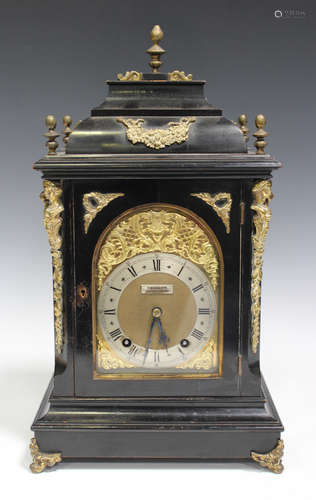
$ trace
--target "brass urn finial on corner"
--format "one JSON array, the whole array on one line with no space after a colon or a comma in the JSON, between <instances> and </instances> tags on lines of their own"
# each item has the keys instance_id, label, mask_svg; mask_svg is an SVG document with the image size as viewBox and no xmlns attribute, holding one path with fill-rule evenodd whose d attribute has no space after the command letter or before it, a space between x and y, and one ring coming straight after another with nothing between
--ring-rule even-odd
<instances>
[{"instance_id":1,"label":"brass urn finial on corner","mask_svg":"<svg viewBox=\"0 0 316 500\"><path fill-rule=\"evenodd\" d=\"M256 155L257 154L265 154L265 153L264 149L267 144L266 140L265 142L265 137L269 134L262 128L264 127L266 123L266 119L264 115L259 113L256 117L255 121L256 127L259 129L252 135L257 139L254 144L257 149Z\"/></svg>"},{"instance_id":2,"label":"brass urn finial on corner","mask_svg":"<svg viewBox=\"0 0 316 500\"><path fill-rule=\"evenodd\" d=\"M161 65L163 61L160 61L160 57L165 53L164 49L158 45L158 42L162 39L164 34L162 30L159 25L155 25L152 30L150 35L152 40L154 44L147 51L151 56L151 60L149 64L153 69L153 73L158 73L158 69Z\"/></svg>"},{"instance_id":3,"label":"brass urn finial on corner","mask_svg":"<svg viewBox=\"0 0 316 500\"><path fill-rule=\"evenodd\" d=\"M249 140L248 134L249 130L247 127L248 118L247 117L245 114L241 114L238 119L239 125L244 137L245 141L248 142Z\"/></svg>"},{"instance_id":4,"label":"brass urn finial on corner","mask_svg":"<svg viewBox=\"0 0 316 500\"><path fill-rule=\"evenodd\" d=\"M48 128L48 132L43 135L48 139L46 143L46 145L48 149L48 155L57 155L56 150L58 146L58 143L54 140L61 134L56 133L55 130L57 122L55 117L52 115L47 115L45 119L46 127Z\"/></svg>"},{"instance_id":5,"label":"brass urn finial on corner","mask_svg":"<svg viewBox=\"0 0 316 500\"><path fill-rule=\"evenodd\" d=\"M66 146L69 140L70 134L71 136L72 131L70 127L72 123L72 116L70 115L65 115L63 118L64 129L63 132L64 136L63 141L65 145Z\"/></svg>"}]
</instances>

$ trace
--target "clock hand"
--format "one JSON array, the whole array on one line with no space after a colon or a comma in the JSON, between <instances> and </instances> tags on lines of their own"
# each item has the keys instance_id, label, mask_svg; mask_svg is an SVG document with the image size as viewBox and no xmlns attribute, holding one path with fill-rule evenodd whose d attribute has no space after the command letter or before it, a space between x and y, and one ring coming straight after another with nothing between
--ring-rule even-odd
<instances>
[{"instance_id":1,"label":"clock hand","mask_svg":"<svg viewBox=\"0 0 316 500\"><path fill-rule=\"evenodd\" d=\"M148 338L145 349L144 357L143 361L143 365L144 365L148 354L150 343L151 345L152 336L154 328L155 323L157 319L156 317L153 317L152 321Z\"/></svg>"},{"instance_id":2,"label":"clock hand","mask_svg":"<svg viewBox=\"0 0 316 500\"><path fill-rule=\"evenodd\" d=\"M160 318L157 319L159 320L157 320L160 332L159 343L164 345L165 349L167 350L167 342L171 339L167 337L167 336L163 330L162 325Z\"/></svg>"}]
</instances>

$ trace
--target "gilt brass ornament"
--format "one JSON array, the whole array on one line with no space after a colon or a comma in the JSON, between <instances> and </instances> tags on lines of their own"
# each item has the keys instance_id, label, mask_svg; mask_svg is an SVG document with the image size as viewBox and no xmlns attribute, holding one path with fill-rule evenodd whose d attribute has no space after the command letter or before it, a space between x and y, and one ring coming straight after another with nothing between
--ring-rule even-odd
<instances>
[{"instance_id":1,"label":"gilt brass ornament","mask_svg":"<svg viewBox=\"0 0 316 500\"><path fill-rule=\"evenodd\" d=\"M248 136L249 130L247 126L248 119L246 115L245 114L241 114L238 118L239 125L244 137L245 141L247 142L249 141L249 137Z\"/></svg>"},{"instance_id":2,"label":"gilt brass ornament","mask_svg":"<svg viewBox=\"0 0 316 500\"><path fill-rule=\"evenodd\" d=\"M192 196L202 199L206 203L211 206L224 223L226 229L226 233L230 233L230 214L232 203L232 198L230 193L217 193L213 195L209 193L191 193L191 197Z\"/></svg>"},{"instance_id":3,"label":"gilt brass ornament","mask_svg":"<svg viewBox=\"0 0 316 500\"><path fill-rule=\"evenodd\" d=\"M263 128L266 124L266 118L263 114L258 114L256 117L255 122L256 126L258 129L253 135L256 139L255 143L254 144L257 149L257 150L256 154L260 155L265 154L265 153L264 149L267 144L266 140L265 139L268 135L268 134Z\"/></svg>"},{"instance_id":4,"label":"gilt brass ornament","mask_svg":"<svg viewBox=\"0 0 316 500\"><path fill-rule=\"evenodd\" d=\"M262 270L263 260L264 244L268 230L271 217L271 211L269 207L269 203L273 196L271 189L271 181L262 181L254 185L252 190L253 196L253 203L250 208L256 212L253 217L252 250L252 268L251 297L252 303L251 307L252 323L252 337L251 341L253 354L257 352L259 342L260 332L261 293Z\"/></svg>"},{"instance_id":5,"label":"gilt brass ornament","mask_svg":"<svg viewBox=\"0 0 316 500\"><path fill-rule=\"evenodd\" d=\"M158 73L158 68L162 65L162 61L160 61L160 57L165 53L164 49L158 45L158 41L159 43L163 37L164 34L162 30L159 25L155 25L150 34L152 42L153 40L153 44L147 51L147 53L151 55L151 60L148 64L152 67L153 73Z\"/></svg>"},{"instance_id":6,"label":"gilt brass ornament","mask_svg":"<svg viewBox=\"0 0 316 500\"><path fill-rule=\"evenodd\" d=\"M178 365L177 368L186 369L208 370L217 365L217 342L215 338L211 338L210 340L203 350L199 353L191 360L185 363Z\"/></svg>"},{"instance_id":7,"label":"gilt brass ornament","mask_svg":"<svg viewBox=\"0 0 316 500\"><path fill-rule=\"evenodd\" d=\"M168 129L143 129L144 119L138 119L134 120L130 118L117 117L117 122L121 123L127 127L126 133L128 140L134 144L141 143L145 144L147 147L158 150L176 143L180 144L188 139L189 129L192 123L196 121L195 117L182 118L177 122L169 122L167 125Z\"/></svg>"},{"instance_id":8,"label":"gilt brass ornament","mask_svg":"<svg viewBox=\"0 0 316 500\"><path fill-rule=\"evenodd\" d=\"M142 80L143 76L143 74L134 70L130 70L132 71L126 71L125 74L120 73L118 74L117 75L118 80L123 81L138 81Z\"/></svg>"},{"instance_id":9,"label":"gilt brass ornament","mask_svg":"<svg viewBox=\"0 0 316 500\"><path fill-rule=\"evenodd\" d=\"M192 78L192 74L185 75L184 71L175 70L169 73L168 72L168 77L169 81L192 81L193 77Z\"/></svg>"},{"instance_id":10,"label":"gilt brass ornament","mask_svg":"<svg viewBox=\"0 0 316 500\"><path fill-rule=\"evenodd\" d=\"M270 452L263 454L257 453L255 452L251 452L251 458L262 466L267 468L276 474L280 474L284 468L281 460L283 455L284 448L284 444L283 440L278 440L277 446Z\"/></svg>"},{"instance_id":11,"label":"gilt brass ornament","mask_svg":"<svg viewBox=\"0 0 316 500\"><path fill-rule=\"evenodd\" d=\"M111 370L115 370L119 368L133 368L133 365L129 363L125 360L117 355L108 345L102 337L102 333L98 330L97 340L96 361L96 365L97 369Z\"/></svg>"},{"instance_id":12,"label":"gilt brass ornament","mask_svg":"<svg viewBox=\"0 0 316 500\"><path fill-rule=\"evenodd\" d=\"M46 127L48 128L48 132L43 135L47 138L46 146L48 149L48 155L56 155L56 149L58 148L58 144L56 140L59 136L61 134L58 134L55 130L57 122L55 116L51 115L47 115L45 119Z\"/></svg>"},{"instance_id":13,"label":"gilt brass ornament","mask_svg":"<svg viewBox=\"0 0 316 500\"><path fill-rule=\"evenodd\" d=\"M174 254L202 267L211 283L214 290L218 289L218 283L220 275L220 266L216 250L206 234L196 222L175 211L169 211L165 208L152 208L131 214L109 229L105 238L101 238L101 247L97 249L95 275L97 292L100 292L107 277L119 264L140 254L147 254L151 252L165 252L169 254ZM115 370L119 368L134 368L130 363L117 355L104 339L99 326L96 330L96 369ZM211 337L204 349L191 359L175 367L180 369L209 370L214 367L218 366L218 334Z\"/></svg>"},{"instance_id":14,"label":"gilt brass ornament","mask_svg":"<svg viewBox=\"0 0 316 500\"><path fill-rule=\"evenodd\" d=\"M104 280L115 266L126 260L139 254L157 251L162 252L173 253L187 259L203 267L214 289L217 289L219 274L219 264L215 249L202 229L193 221L175 212L170 212L166 210L157 210L153 209L132 215L115 226L109 233L100 250L96 268L97 272L97 289L101 290Z\"/></svg>"},{"instance_id":15,"label":"gilt brass ornament","mask_svg":"<svg viewBox=\"0 0 316 500\"><path fill-rule=\"evenodd\" d=\"M87 235L87 233L90 225L98 213L112 201L117 198L124 196L124 193L107 193L92 192L84 194L83 199L83 205L85 213L84 214L84 230Z\"/></svg>"},{"instance_id":16,"label":"gilt brass ornament","mask_svg":"<svg viewBox=\"0 0 316 500\"><path fill-rule=\"evenodd\" d=\"M44 189L40 196L44 204L44 226L48 235L52 258L53 274L54 319L56 353L61 354L63 349L63 285L62 287L63 279L62 242L62 236L60 233L62 225L62 216L64 209L61 199L62 193L61 183L44 180L43 185Z\"/></svg>"},{"instance_id":17,"label":"gilt brass ornament","mask_svg":"<svg viewBox=\"0 0 316 500\"><path fill-rule=\"evenodd\" d=\"M33 458L33 462L31 463L30 468L33 473L39 473L43 471L48 467L53 467L56 463L60 463L62 461L62 457L61 453L47 453L41 452L38 446L36 439L32 437L30 445L30 451Z\"/></svg>"},{"instance_id":18,"label":"gilt brass ornament","mask_svg":"<svg viewBox=\"0 0 316 500\"><path fill-rule=\"evenodd\" d=\"M63 120L64 127L63 134L64 134L63 141L65 145L66 146L69 141L70 136L72 132L71 128L70 127L72 123L72 119L71 115L64 115Z\"/></svg>"}]
</instances>

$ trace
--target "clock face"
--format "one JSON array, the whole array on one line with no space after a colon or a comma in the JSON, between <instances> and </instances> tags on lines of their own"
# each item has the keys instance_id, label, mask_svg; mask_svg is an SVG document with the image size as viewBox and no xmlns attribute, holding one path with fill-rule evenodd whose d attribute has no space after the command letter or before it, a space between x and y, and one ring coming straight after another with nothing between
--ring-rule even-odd
<instances>
[{"instance_id":1,"label":"clock face","mask_svg":"<svg viewBox=\"0 0 316 500\"><path fill-rule=\"evenodd\" d=\"M207 343L212 335L217 313L217 305L214 291L206 275L199 267L188 260L176 255L160 252L149 252L127 260L121 264L106 278L99 296L97 306L98 320L104 339L117 354L133 365L152 370L175 367L196 355Z\"/></svg>"},{"instance_id":2,"label":"clock face","mask_svg":"<svg viewBox=\"0 0 316 500\"><path fill-rule=\"evenodd\" d=\"M93 261L93 342L95 369L94 378L115 377L173 377L221 376L223 345L223 264L220 247L213 232L205 222L187 209L166 204L154 204L137 207L124 213L105 228L96 246Z\"/></svg>"}]
</instances>

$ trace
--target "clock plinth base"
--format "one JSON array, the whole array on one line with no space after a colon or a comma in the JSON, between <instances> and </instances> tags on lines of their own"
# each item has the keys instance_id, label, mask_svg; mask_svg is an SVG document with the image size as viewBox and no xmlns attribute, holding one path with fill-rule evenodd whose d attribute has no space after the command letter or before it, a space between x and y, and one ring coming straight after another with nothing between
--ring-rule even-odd
<instances>
[{"instance_id":1,"label":"clock plinth base","mask_svg":"<svg viewBox=\"0 0 316 500\"><path fill-rule=\"evenodd\" d=\"M274 472L281 472L282 468L280 437L283 427L267 388L263 381L261 398L224 397L204 398L203 402L190 397L190 402L184 398L164 401L160 398L133 402L135 403L94 398L51 398L52 388L51 382L32 427L40 453L45 457L58 451L63 462L76 461L133 462L159 461L174 462L246 462L256 461Z\"/></svg>"}]
</instances>

